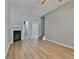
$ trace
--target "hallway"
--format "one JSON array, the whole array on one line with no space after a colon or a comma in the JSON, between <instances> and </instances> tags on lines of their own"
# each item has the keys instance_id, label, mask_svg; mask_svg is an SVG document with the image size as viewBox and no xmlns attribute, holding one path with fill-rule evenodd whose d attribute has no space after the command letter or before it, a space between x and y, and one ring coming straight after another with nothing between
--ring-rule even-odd
<instances>
[{"instance_id":1,"label":"hallway","mask_svg":"<svg viewBox=\"0 0 79 59\"><path fill-rule=\"evenodd\" d=\"M74 51L71 49L63 47L54 43L49 42L45 40L39 40L41 39L35 40L29 40L31 39L23 41L18 41L14 43L11 45L7 56L6 59L75 59L73 58L74 56Z\"/></svg>"},{"instance_id":2,"label":"hallway","mask_svg":"<svg viewBox=\"0 0 79 59\"><path fill-rule=\"evenodd\" d=\"M5 13L6 11L5 16L5 53L6 59L74 59L74 0L6 0L5 3L6 8L5 9ZM1 57L0 59L2 59ZM19 40L21 41L18 41Z\"/></svg>"}]
</instances>

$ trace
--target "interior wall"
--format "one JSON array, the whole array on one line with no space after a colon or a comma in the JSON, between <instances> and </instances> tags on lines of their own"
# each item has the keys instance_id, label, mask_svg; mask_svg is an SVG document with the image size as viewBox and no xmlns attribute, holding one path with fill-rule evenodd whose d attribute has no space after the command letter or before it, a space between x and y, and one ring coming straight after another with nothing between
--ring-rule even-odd
<instances>
[{"instance_id":1,"label":"interior wall","mask_svg":"<svg viewBox=\"0 0 79 59\"><path fill-rule=\"evenodd\" d=\"M11 14L11 24L12 28L14 26L22 26L22 25L24 22L23 16L14 8L11 8L11 12L10 10Z\"/></svg>"},{"instance_id":2,"label":"interior wall","mask_svg":"<svg viewBox=\"0 0 79 59\"><path fill-rule=\"evenodd\" d=\"M29 27L29 31L30 33L29 34L30 34L30 37L32 37L33 35L36 35L32 33L34 31L32 30L32 24L34 24L34 21L35 23L38 23L38 28L40 28L38 29L38 36L40 36L41 35L41 20L40 17L37 16L27 16L27 14L26 15L22 13L19 13L15 8L11 8L11 27L12 27L12 30L15 26L21 26L21 29L22 29L23 33L22 33L22 36L24 38L23 24L24 24L24 21L28 21L29 22L29 26L31 26ZM12 35L12 36L14 36ZM12 38L13 38L13 37Z\"/></svg>"},{"instance_id":3,"label":"interior wall","mask_svg":"<svg viewBox=\"0 0 79 59\"><path fill-rule=\"evenodd\" d=\"M7 0L5 0L5 53L7 53L7 50L9 46L11 41L10 36L11 32L11 28L10 17L10 10L9 1Z\"/></svg>"},{"instance_id":4,"label":"interior wall","mask_svg":"<svg viewBox=\"0 0 79 59\"><path fill-rule=\"evenodd\" d=\"M45 16L45 32L46 38L47 40L56 42L64 44L69 46L74 47L74 9L73 5L74 7L73 2L69 2L71 3L68 3L64 5L61 7L60 7L49 13Z\"/></svg>"},{"instance_id":5,"label":"interior wall","mask_svg":"<svg viewBox=\"0 0 79 59\"><path fill-rule=\"evenodd\" d=\"M36 22L32 22L32 37L30 38L34 39L37 39L38 37L39 32L38 29L38 23Z\"/></svg>"},{"instance_id":6,"label":"interior wall","mask_svg":"<svg viewBox=\"0 0 79 59\"><path fill-rule=\"evenodd\" d=\"M44 38L45 35L45 17L41 17L41 33Z\"/></svg>"},{"instance_id":7,"label":"interior wall","mask_svg":"<svg viewBox=\"0 0 79 59\"><path fill-rule=\"evenodd\" d=\"M38 18L34 19L33 18L30 22L31 24L29 25L31 25L30 29L31 35L31 39L36 39L40 36L42 35L41 30L41 20L39 16Z\"/></svg>"},{"instance_id":8,"label":"interior wall","mask_svg":"<svg viewBox=\"0 0 79 59\"><path fill-rule=\"evenodd\" d=\"M29 22L29 30L30 38L33 39L35 38L36 39L42 35L43 35L43 31L42 33L43 29L42 31L43 27L42 29L43 23L43 22L41 18L39 17L29 17L25 16L24 19L24 20Z\"/></svg>"}]
</instances>

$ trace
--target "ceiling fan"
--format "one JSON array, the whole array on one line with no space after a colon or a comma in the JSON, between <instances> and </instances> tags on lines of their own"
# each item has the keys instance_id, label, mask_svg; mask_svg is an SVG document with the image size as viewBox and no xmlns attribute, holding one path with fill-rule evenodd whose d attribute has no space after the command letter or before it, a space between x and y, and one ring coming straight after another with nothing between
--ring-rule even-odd
<instances>
[{"instance_id":1,"label":"ceiling fan","mask_svg":"<svg viewBox=\"0 0 79 59\"><path fill-rule=\"evenodd\" d=\"M48 0L42 0L41 4L43 4ZM59 2L62 2L64 0L59 0Z\"/></svg>"},{"instance_id":2,"label":"ceiling fan","mask_svg":"<svg viewBox=\"0 0 79 59\"><path fill-rule=\"evenodd\" d=\"M48 0L44 0L40 3L43 4Z\"/></svg>"}]
</instances>

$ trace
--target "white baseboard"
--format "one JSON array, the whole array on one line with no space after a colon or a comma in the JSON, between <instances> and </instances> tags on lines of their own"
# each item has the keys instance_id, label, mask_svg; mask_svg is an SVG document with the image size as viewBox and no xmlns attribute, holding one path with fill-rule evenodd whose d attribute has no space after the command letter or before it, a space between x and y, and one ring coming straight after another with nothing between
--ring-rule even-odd
<instances>
[{"instance_id":1,"label":"white baseboard","mask_svg":"<svg viewBox=\"0 0 79 59\"><path fill-rule=\"evenodd\" d=\"M13 44L13 40L9 43L12 44Z\"/></svg>"},{"instance_id":2,"label":"white baseboard","mask_svg":"<svg viewBox=\"0 0 79 59\"><path fill-rule=\"evenodd\" d=\"M7 56L10 46L12 43L11 41L7 48L5 52L5 58Z\"/></svg>"},{"instance_id":3,"label":"white baseboard","mask_svg":"<svg viewBox=\"0 0 79 59\"><path fill-rule=\"evenodd\" d=\"M55 41L49 40L46 39L46 40L57 44L68 48L74 49L74 47L61 43Z\"/></svg>"},{"instance_id":4,"label":"white baseboard","mask_svg":"<svg viewBox=\"0 0 79 59\"><path fill-rule=\"evenodd\" d=\"M44 35L43 40L46 40L46 37Z\"/></svg>"}]
</instances>

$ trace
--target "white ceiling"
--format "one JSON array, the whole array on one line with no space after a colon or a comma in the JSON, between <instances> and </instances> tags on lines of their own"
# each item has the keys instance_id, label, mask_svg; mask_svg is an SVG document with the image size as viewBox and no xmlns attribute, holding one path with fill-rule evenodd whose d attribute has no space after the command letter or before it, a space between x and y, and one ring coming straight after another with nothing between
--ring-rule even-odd
<instances>
[{"instance_id":1,"label":"white ceiling","mask_svg":"<svg viewBox=\"0 0 79 59\"><path fill-rule=\"evenodd\" d=\"M16 10L23 15L36 16L42 16L50 11L55 9L68 2L72 0L62 0L62 2L59 2L59 0L48 0L44 3L46 4L41 5L41 0L9 0L10 4L10 7L15 10Z\"/></svg>"}]
</instances>

